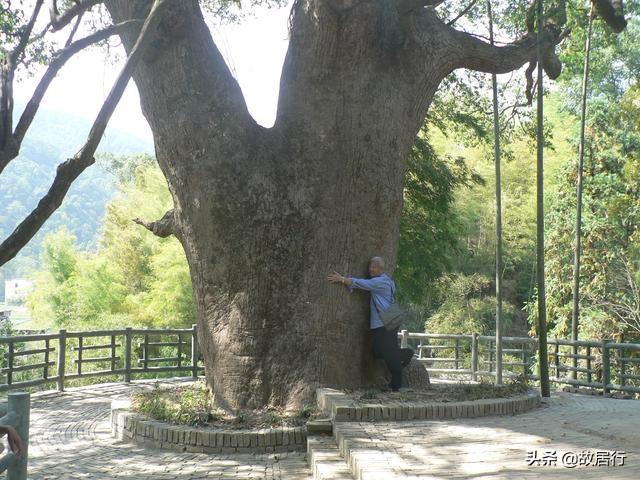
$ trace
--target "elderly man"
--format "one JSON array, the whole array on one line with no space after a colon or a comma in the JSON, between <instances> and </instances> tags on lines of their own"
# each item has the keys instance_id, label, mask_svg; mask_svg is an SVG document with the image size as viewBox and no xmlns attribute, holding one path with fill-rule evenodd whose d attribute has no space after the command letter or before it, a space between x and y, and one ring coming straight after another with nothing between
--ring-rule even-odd
<instances>
[{"instance_id":1,"label":"elderly man","mask_svg":"<svg viewBox=\"0 0 640 480\"><path fill-rule=\"evenodd\" d=\"M380 319L380 312L384 312L394 301L395 293L395 283L389 276L384 273L384 260L380 257L374 257L370 260L369 267L370 280L343 276L335 271L327 277L330 283L342 283L351 291L358 289L369 291L371 295L370 302L370 328L373 335L373 353L376 358L383 358L391 374L391 381L388 387L393 391L398 391L402 383L402 366L408 365L413 354L411 349L399 349L397 339L398 328L388 332Z\"/></svg>"}]
</instances>

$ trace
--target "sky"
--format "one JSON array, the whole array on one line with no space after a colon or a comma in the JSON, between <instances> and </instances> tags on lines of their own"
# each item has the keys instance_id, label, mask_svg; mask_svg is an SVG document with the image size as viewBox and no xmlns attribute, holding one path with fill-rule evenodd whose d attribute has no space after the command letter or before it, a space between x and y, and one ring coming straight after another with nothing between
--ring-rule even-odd
<instances>
[{"instance_id":1,"label":"sky","mask_svg":"<svg viewBox=\"0 0 640 480\"><path fill-rule=\"evenodd\" d=\"M209 24L213 38L242 89L250 112L259 124L270 127L275 119L280 74L288 43L287 22L290 6L278 9L257 8L252 17L244 19L240 24L217 26ZM93 49L78 53L65 65L49 88L41 104L45 108L63 111L92 121L110 90L124 61L124 57L116 64L107 60L102 50ZM129 132L136 136L151 140L151 132L139 106L139 97L134 82L130 82L110 122L110 126ZM21 101L28 101L44 69L40 69L32 78L19 78L14 88L16 98Z\"/></svg>"}]
</instances>

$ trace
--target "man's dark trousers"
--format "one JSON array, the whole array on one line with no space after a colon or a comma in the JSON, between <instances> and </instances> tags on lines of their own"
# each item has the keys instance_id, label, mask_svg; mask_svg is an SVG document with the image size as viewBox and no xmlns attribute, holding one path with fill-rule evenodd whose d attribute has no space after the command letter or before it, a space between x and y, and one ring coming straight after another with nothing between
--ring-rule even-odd
<instances>
[{"instance_id":1,"label":"man's dark trousers","mask_svg":"<svg viewBox=\"0 0 640 480\"><path fill-rule=\"evenodd\" d=\"M383 358L391 374L391 382L389 386L392 390L396 390L400 388L402 383L402 364L401 353L398 344L398 328L388 332L385 327L380 327L371 330L373 337L373 353L375 358Z\"/></svg>"}]
</instances>

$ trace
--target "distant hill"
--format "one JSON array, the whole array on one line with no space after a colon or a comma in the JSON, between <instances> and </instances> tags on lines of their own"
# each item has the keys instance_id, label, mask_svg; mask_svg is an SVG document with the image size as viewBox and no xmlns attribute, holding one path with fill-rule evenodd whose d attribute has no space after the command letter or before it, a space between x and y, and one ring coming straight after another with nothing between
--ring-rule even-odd
<instances>
[{"instance_id":1,"label":"distant hill","mask_svg":"<svg viewBox=\"0 0 640 480\"><path fill-rule=\"evenodd\" d=\"M90 120L43 108L38 113L24 141L20 156L11 162L0 177L0 240L6 238L34 207L49 188L55 175L57 165L77 152L85 141L91 126ZM16 258L0 269L0 290L6 278L25 276L38 266L42 239L48 233L64 225L77 236L79 246L83 249L94 249L106 205L116 192L113 175L106 171L99 162L86 170L71 187L60 209L55 212L43 228ZM140 138L120 130L114 125L107 129L97 154L107 152L119 155L146 153L154 154L151 140ZM23 105L16 104L16 112L22 112ZM0 292L0 300L5 296Z\"/></svg>"}]
</instances>

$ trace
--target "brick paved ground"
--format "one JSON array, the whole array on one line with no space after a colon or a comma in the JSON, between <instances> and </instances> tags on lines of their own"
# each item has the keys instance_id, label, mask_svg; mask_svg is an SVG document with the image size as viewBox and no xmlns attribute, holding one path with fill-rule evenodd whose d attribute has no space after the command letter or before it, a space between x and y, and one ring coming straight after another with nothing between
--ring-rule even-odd
<instances>
[{"instance_id":1,"label":"brick paved ground","mask_svg":"<svg viewBox=\"0 0 640 480\"><path fill-rule=\"evenodd\" d=\"M640 479L640 401L618 400L564 393L554 393L552 399L540 409L514 416L410 422L341 423L337 425L335 435L341 443L343 455L348 451L353 472L357 471L362 479L432 479L436 478L511 479L529 478ZM594 453L593 464L599 454L601 463L609 457L609 453L595 453L599 451L627 453L622 467L586 466L574 468L564 467L562 461L565 452L573 452L578 455L585 451ZM528 465L526 452L535 450L538 457L557 458L556 466ZM565 460L570 464L574 457L570 455ZM588 453L581 458L589 460Z\"/></svg>"},{"instance_id":2,"label":"brick paved ground","mask_svg":"<svg viewBox=\"0 0 640 480\"><path fill-rule=\"evenodd\" d=\"M392 423L338 423L337 429L342 439L347 439L353 460L361 465L362 479L472 478L511 479L541 477L548 478L640 478L640 401L616 400L562 393L556 395L542 408L516 416ZM71 390L64 393L37 394L32 397L30 464L30 479L225 479L279 479L308 480L310 476L303 453L268 455L217 455L195 454L147 449L111 438L109 418L111 400L129 396L134 389L149 388L151 384L134 383L134 385L108 384ZM560 467L560 455L567 451L625 450L626 454L625 467L584 467L579 470ZM537 450L539 456L554 449L559 453L557 467L527 466L527 450Z\"/></svg>"},{"instance_id":3,"label":"brick paved ground","mask_svg":"<svg viewBox=\"0 0 640 480\"><path fill-rule=\"evenodd\" d=\"M131 386L120 384L108 384L72 389L64 393L36 394L32 396L31 435L29 466L29 479L63 480L88 479L156 479L160 480L179 479L183 480L206 479L307 479L309 474L304 453L289 453L265 455L212 455L175 452L142 448L136 445L120 442L112 438L110 428L110 404L113 399L128 397L134 389L150 388L152 383L135 383Z\"/></svg>"}]
</instances>

